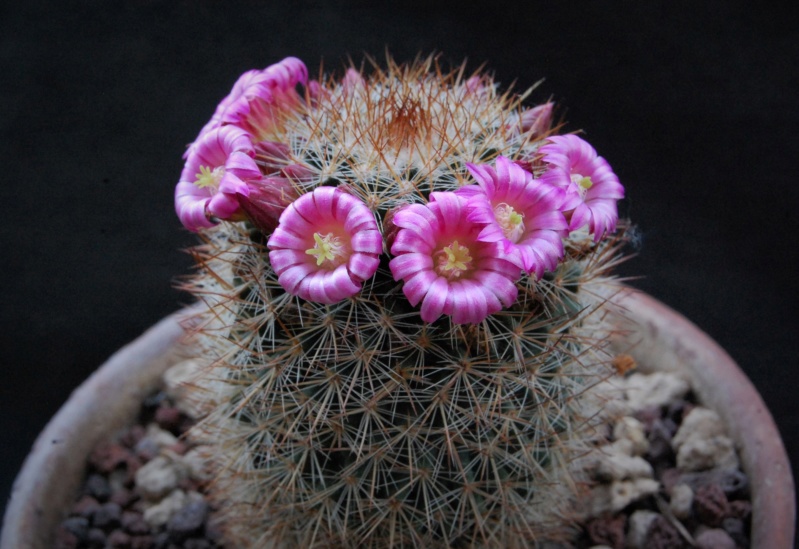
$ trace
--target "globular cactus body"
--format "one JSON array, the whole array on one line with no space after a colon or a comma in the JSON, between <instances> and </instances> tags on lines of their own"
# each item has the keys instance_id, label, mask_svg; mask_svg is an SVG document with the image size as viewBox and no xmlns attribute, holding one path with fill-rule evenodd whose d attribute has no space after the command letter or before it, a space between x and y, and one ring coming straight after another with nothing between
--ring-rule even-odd
<instances>
[{"instance_id":1,"label":"globular cactus body","mask_svg":"<svg viewBox=\"0 0 799 549\"><path fill-rule=\"evenodd\" d=\"M510 244L491 238L484 224L458 233L459 243L441 226L474 222L475 178L496 193L523 171L528 190L558 161L539 148L549 143L551 107L523 110L520 96L499 91L487 76L462 77L462 70L443 74L432 57L405 67L392 63L366 78L351 68L341 81L308 82L295 60L283 61L284 79L262 78L254 93L240 90L225 105L244 104L232 117L218 111L211 131L222 154L215 168L207 155L185 170L175 198L179 214L205 241L194 250L200 269L184 286L208 305L193 334L204 365L190 395L205 413L196 431L209 445L218 476L212 487L230 537L243 546L374 547L529 546L567 533L570 499L579 488L579 476L569 465L591 442L600 419L581 397L607 374L606 334L594 323L603 303L598 291L616 257L615 219L606 210L621 194L595 198L602 205L582 227L569 227L582 212L564 183L557 208L561 216L525 241L520 235L538 210L513 208L509 198L493 209ZM429 269L432 288L414 288L397 257ZM584 205L602 177L583 173L575 181ZM224 128L244 128L254 146L224 147L240 135ZM532 237L549 239L532 253L514 252ZM431 224L432 237L406 221L418 213ZM203 134L190 150L187 165L203 146ZM413 245L430 241L428 259ZM435 288L444 288L448 297L436 301Z\"/></svg>"}]
</instances>

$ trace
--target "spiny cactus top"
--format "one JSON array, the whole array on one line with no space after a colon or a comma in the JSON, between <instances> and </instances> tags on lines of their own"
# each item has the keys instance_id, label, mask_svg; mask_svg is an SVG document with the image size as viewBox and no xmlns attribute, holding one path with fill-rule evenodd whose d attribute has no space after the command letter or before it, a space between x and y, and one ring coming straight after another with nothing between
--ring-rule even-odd
<instances>
[{"instance_id":1,"label":"spiny cactus top","mask_svg":"<svg viewBox=\"0 0 799 549\"><path fill-rule=\"evenodd\" d=\"M186 163L175 192L176 213L187 228L200 233L205 243L194 251L201 269L185 286L209 305L196 335L206 367L196 385L196 400L205 406L204 433L212 439L219 478L216 497L231 511L227 521L230 535L245 547L283 542L323 546L526 545L557 533L555 517L568 511L561 487L574 484L568 464L593 432L581 396L604 375L607 360L602 335L592 320L602 301L590 288L603 279L616 253L617 206L625 191L606 161L577 135L554 135L551 102L525 109L522 96L501 91L488 75L442 71L433 57L402 66L390 61L367 76L351 67L342 78L309 79L305 65L295 57L241 77L186 152Z\"/></svg>"}]
</instances>

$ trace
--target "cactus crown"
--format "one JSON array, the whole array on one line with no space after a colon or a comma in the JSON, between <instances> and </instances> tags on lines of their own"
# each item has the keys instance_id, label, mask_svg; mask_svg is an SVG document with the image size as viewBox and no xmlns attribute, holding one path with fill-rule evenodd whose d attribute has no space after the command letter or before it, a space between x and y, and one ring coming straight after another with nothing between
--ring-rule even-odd
<instances>
[{"instance_id":1,"label":"cactus crown","mask_svg":"<svg viewBox=\"0 0 799 549\"><path fill-rule=\"evenodd\" d=\"M304 66L295 58L244 75L187 153L187 166L176 191L176 208L185 225L199 232L204 243L192 250L200 269L183 286L208 305L193 333L203 367L191 394L204 413L196 434L209 442L218 474L214 487L230 536L244 546L259 547L282 542L312 546L524 546L557 536L577 480L568 465L591 441L597 421L580 397L608 372L604 335L596 319L603 303L597 291L618 257L615 204L622 192L608 166L578 137L553 135L550 105L523 109L524 94L501 93L488 76L443 71L432 56L403 67L393 62L366 77L352 68L340 79L309 81ZM216 169L217 186L197 185Z\"/></svg>"}]
</instances>

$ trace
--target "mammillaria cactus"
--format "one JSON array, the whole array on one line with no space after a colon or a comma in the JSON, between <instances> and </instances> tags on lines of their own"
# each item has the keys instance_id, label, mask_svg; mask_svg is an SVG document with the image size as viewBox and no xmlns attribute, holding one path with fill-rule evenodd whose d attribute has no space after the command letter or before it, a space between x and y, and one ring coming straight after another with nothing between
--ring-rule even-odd
<instances>
[{"instance_id":1,"label":"mammillaria cactus","mask_svg":"<svg viewBox=\"0 0 799 549\"><path fill-rule=\"evenodd\" d=\"M580 474L570 465L591 444L603 415L587 402L590 388L610 374L607 333L601 322L604 291L621 242L616 204L625 191L605 160L577 135L554 135L551 103L524 108L526 94L503 93L488 75L443 71L433 56L404 65L375 66L369 75L350 67L341 79L309 79L305 65L294 57L242 76L189 149L175 196L177 216L204 241L194 251L199 270L184 286L208 306L195 323L196 358L203 364L190 395L204 413L196 434L208 442L217 477L212 486L230 539L246 548L276 545L349 547L528 546L566 534L573 496L579 492Z\"/></svg>"}]
</instances>

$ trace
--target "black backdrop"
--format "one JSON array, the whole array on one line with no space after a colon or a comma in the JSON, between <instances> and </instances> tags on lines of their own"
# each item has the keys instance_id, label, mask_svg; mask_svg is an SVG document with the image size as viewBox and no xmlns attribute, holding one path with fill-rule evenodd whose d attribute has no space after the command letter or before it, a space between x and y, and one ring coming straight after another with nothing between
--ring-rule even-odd
<instances>
[{"instance_id":1,"label":"black backdrop","mask_svg":"<svg viewBox=\"0 0 799 549\"><path fill-rule=\"evenodd\" d=\"M743 2L622 1L485 3L465 5L418 2L399 9L370 2L181 1L142 0L113 2L64 0L0 5L0 218L2 282L0 286L0 347L3 351L0 387L0 507L4 506L13 478L36 435L70 392L115 350L190 299L171 288L175 277L189 271L189 258L179 250L195 242L174 216L171 195L182 165L181 154L239 74L294 54L316 74L320 65L340 71L348 56L359 61L365 52L382 58L387 47L399 61L437 50L443 62L487 65L501 83L524 88L545 77L530 101L556 100L570 130L585 129L587 138L610 162L628 190L622 209L641 228L642 247L621 273L643 277L633 283L689 317L725 347L751 378L775 416L795 466L799 463L797 378L797 274L799 131L799 20L776 9L756 9Z\"/></svg>"}]
</instances>

